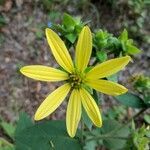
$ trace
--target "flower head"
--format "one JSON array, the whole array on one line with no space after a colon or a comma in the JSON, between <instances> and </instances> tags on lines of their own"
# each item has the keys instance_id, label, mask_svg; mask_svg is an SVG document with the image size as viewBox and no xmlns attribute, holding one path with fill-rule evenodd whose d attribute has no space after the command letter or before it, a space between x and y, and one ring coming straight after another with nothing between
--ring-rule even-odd
<instances>
[{"instance_id":1,"label":"flower head","mask_svg":"<svg viewBox=\"0 0 150 150\"><path fill-rule=\"evenodd\" d=\"M37 65L26 66L20 69L21 73L30 78L42 81L48 81L52 82L59 81L64 81L65 83L54 91L47 97L36 111L34 119L36 120L40 120L46 117L56 110L61 103L70 92L70 96L67 108L66 120L66 124L68 133L71 137L74 137L81 117L82 108L82 104L86 112L93 123L98 127L102 127L102 121L100 111L95 101L85 87L89 86L90 87L96 90L109 95L119 95L127 92L127 89L121 85L107 80L101 79L111 75L117 72L125 67L131 59L129 56L113 59L110 60L97 65L90 70L89 71L85 71L89 62L92 50L92 35L90 30L88 26L85 26L82 30L79 36L76 47L75 52L75 61L74 64L69 53L64 43L56 33L50 29L46 29L46 35L48 43L55 58L57 62L63 69L63 71L61 70L45 66Z\"/></svg>"}]
</instances>

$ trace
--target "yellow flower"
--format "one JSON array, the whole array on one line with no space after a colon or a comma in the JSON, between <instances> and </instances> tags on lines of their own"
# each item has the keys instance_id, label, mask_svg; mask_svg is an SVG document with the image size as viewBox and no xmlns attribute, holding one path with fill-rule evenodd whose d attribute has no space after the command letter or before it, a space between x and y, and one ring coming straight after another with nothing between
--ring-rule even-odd
<instances>
[{"instance_id":1,"label":"yellow flower","mask_svg":"<svg viewBox=\"0 0 150 150\"><path fill-rule=\"evenodd\" d=\"M88 26L85 26L80 33L75 52L75 61L74 64L69 53L64 43L56 33L50 29L46 29L46 35L48 43L55 58L57 62L64 70L55 69L50 67L37 65L26 66L20 69L21 73L30 78L42 81L49 81L53 82L58 81L65 81L65 84L58 88L47 97L40 106L37 110L35 114L35 120L40 120L46 117L56 110L63 101L69 92L71 93L70 96L67 108L66 120L66 124L68 133L71 137L74 137L81 117L82 105L87 113L92 122L98 127L102 127L102 121L100 111L95 101L88 91L84 88L88 86L94 89L103 93L111 95L119 95L127 92L127 89L121 85L113 82L102 79L100 79L111 75L117 72L125 67L131 59L129 56L113 59L105 62L94 67L89 71L84 72L89 62L92 50L92 35L90 30Z\"/></svg>"}]
</instances>

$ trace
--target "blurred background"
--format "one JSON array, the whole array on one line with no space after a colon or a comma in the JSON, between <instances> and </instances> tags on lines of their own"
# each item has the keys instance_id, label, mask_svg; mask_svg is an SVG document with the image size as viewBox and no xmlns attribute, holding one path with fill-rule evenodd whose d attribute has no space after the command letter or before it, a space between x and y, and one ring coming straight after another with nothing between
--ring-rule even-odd
<instances>
[{"instance_id":1,"label":"blurred background","mask_svg":"<svg viewBox=\"0 0 150 150\"><path fill-rule=\"evenodd\" d=\"M122 83L131 90L130 79L137 74L144 74L149 77L150 73L150 53L149 49L150 39L149 35L150 24L149 26L150 14L149 8L150 0L75 0L71 1L67 0L0 0L0 116L8 122L15 122L18 118L19 111L24 111L33 116L37 108L46 96L49 93L55 89L59 84L51 83L38 82L27 78L20 74L19 68L26 65L35 64L40 64L44 65L55 66L56 63L49 49L45 36L44 29L54 23L60 23L63 15L65 12L73 16L77 16L81 17L83 21L88 22L93 32L95 28L105 29L117 36L122 32L125 27L128 30L130 38L134 39L137 46L141 49L141 53L133 58L134 63L130 63L120 78ZM112 104L116 114L121 118L126 112L122 105L119 108L114 106L114 101L107 100L107 97L105 103L102 104L102 108L105 112L105 108L111 108ZM55 119L60 119L64 118L66 103L66 101L49 117ZM112 115L111 109L108 115ZM130 115L130 110L127 114Z\"/></svg>"}]
</instances>

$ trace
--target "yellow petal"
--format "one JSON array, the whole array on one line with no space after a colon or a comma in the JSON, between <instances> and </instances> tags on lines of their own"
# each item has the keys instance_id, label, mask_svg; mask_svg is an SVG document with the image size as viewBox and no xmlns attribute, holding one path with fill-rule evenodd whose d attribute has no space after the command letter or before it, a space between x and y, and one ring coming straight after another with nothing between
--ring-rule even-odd
<instances>
[{"instance_id":1,"label":"yellow petal","mask_svg":"<svg viewBox=\"0 0 150 150\"><path fill-rule=\"evenodd\" d=\"M97 126L100 127L102 126L102 120L101 116L100 111L95 101L89 93L84 89L80 89L80 94L82 99L82 103L84 108L92 122Z\"/></svg>"},{"instance_id":2,"label":"yellow petal","mask_svg":"<svg viewBox=\"0 0 150 150\"><path fill-rule=\"evenodd\" d=\"M127 92L128 91L125 87L121 85L110 81L104 80L89 80L87 81L87 85L88 85L98 91L106 94L116 96L116 95L120 95Z\"/></svg>"},{"instance_id":3,"label":"yellow petal","mask_svg":"<svg viewBox=\"0 0 150 150\"><path fill-rule=\"evenodd\" d=\"M131 59L131 57L129 56L124 56L126 57L122 57L109 60L100 64L96 66L87 73L86 77L92 79L96 79L106 77L111 75L119 71L125 67L129 62Z\"/></svg>"},{"instance_id":4,"label":"yellow petal","mask_svg":"<svg viewBox=\"0 0 150 150\"><path fill-rule=\"evenodd\" d=\"M56 110L65 98L67 95L70 89L70 88L69 84L64 84L64 85L58 88L47 97L39 107L36 112L35 115L34 119L36 120L40 120L46 117L52 113L52 112Z\"/></svg>"},{"instance_id":5,"label":"yellow petal","mask_svg":"<svg viewBox=\"0 0 150 150\"><path fill-rule=\"evenodd\" d=\"M79 72L85 71L84 70L87 66L91 55L92 49L92 37L91 32L88 26L85 26L82 30L79 36L79 37L76 48L75 61L76 66Z\"/></svg>"},{"instance_id":6,"label":"yellow petal","mask_svg":"<svg viewBox=\"0 0 150 150\"><path fill-rule=\"evenodd\" d=\"M64 69L70 73L73 71L73 63L70 55L64 43L56 33L50 29L47 28L46 31L46 35L48 43L50 47L55 58L59 65L63 67Z\"/></svg>"},{"instance_id":7,"label":"yellow petal","mask_svg":"<svg viewBox=\"0 0 150 150\"><path fill-rule=\"evenodd\" d=\"M29 66L26 66L21 68L20 71L21 73L30 78L42 81L60 81L68 79L68 74L65 72L60 70L45 66L37 65L33 65Z\"/></svg>"},{"instance_id":8,"label":"yellow petal","mask_svg":"<svg viewBox=\"0 0 150 150\"><path fill-rule=\"evenodd\" d=\"M67 109L66 122L67 130L70 137L74 137L75 136L79 121L80 121L81 115L81 99L80 94L78 90L74 89L71 94L68 105Z\"/></svg>"}]
</instances>

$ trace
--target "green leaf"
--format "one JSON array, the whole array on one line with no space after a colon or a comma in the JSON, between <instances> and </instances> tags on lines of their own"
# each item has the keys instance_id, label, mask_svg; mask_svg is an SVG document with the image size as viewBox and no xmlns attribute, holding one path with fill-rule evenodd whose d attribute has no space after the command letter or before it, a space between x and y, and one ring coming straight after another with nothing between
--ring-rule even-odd
<instances>
[{"instance_id":1,"label":"green leaf","mask_svg":"<svg viewBox=\"0 0 150 150\"><path fill-rule=\"evenodd\" d=\"M77 37L77 35L72 33L65 35L65 37L73 44L75 41Z\"/></svg>"},{"instance_id":2,"label":"green leaf","mask_svg":"<svg viewBox=\"0 0 150 150\"><path fill-rule=\"evenodd\" d=\"M132 45L128 44L126 45L127 51L127 53L131 55L138 54L141 52L138 48Z\"/></svg>"},{"instance_id":3,"label":"green leaf","mask_svg":"<svg viewBox=\"0 0 150 150\"><path fill-rule=\"evenodd\" d=\"M125 28L119 37L120 40L125 42L126 41L128 40L128 33L126 29Z\"/></svg>"},{"instance_id":4,"label":"green leaf","mask_svg":"<svg viewBox=\"0 0 150 150\"><path fill-rule=\"evenodd\" d=\"M146 105L142 99L136 95L135 95L131 93L128 93L118 96L115 97L119 102L126 106L136 108L145 108L146 106Z\"/></svg>"},{"instance_id":5,"label":"green leaf","mask_svg":"<svg viewBox=\"0 0 150 150\"><path fill-rule=\"evenodd\" d=\"M107 59L107 53L104 51L98 51L96 54L99 61L102 62L106 61Z\"/></svg>"},{"instance_id":6,"label":"green leaf","mask_svg":"<svg viewBox=\"0 0 150 150\"><path fill-rule=\"evenodd\" d=\"M150 123L150 115L146 114L144 115L144 119L149 125Z\"/></svg>"},{"instance_id":7,"label":"green leaf","mask_svg":"<svg viewBox=\"0 0 150 150\"><path fill-rule=\"evenodd\" d=\"M74 30L74 25L75 27L76 23L73 17L68 14L65 13L63 17L63 23L64 27L65 27L69 30Z\"/></svg>"},{"instance_id":8,"label":"green leaf","mask_svg":"<svg viewBox=\"0 0 150 150\"><path fill-rule=\"evenodd\" d=\"M126 140L118 138L113 138L113 136L116 137L128 137L129 133L129 128L127 127L121 128L119 131L119 129L121 125L121 124L114 120L104 120L103 122L103 126L100 130L102 131L102 133L110 135L108 134L111 134L112 131L118 128L118 129L112 136L112 138L105 138L103 141L104 144L108 149L113 150L117 150L123 148L125 146Z\"/></svg>"},{"instance_id":9,"label":"green leaf","mask_svg":"<svg viewBox=\"0 0 150 150\"><path fill-rule=\"evenodd\" d=\"M21 112L19 116L19 120L16 128L15 135L20 133L21 131L28 127L32 126L33 124L32 120L30 118L26 113L22 112Z\"/></svg>"},{"instance_id":10,"label":"green leaf","mask_svg":"<svg viewBox=\"0 0 150 150\"><path fill-rule=\"evenodd\" d=\"M83 121L90 131L92 128L93 123L92 122L85 111L83 107L82 110L82 117Z\"/></svg>"},{"instance_id":11,"label":"green leaf","mask_svg":"<svg viewBox=\"0 0 150 150\"><path fill-rule=\"evenodd\" d=\"M150 95L144 97L144 101L147 107L150 107Z\"/></svg>"},{"instance_id":12,"label":"green leaf","mask_svg":"<svg viewBox=\"0 0 150 150\"><path fill-rule=\"evenodd\" d=\"M8 123L2 120L2 122L0 122L0 126L2 127L4 131L9 137L13 139L14 137L15 130L15 126L11 123Z\"/></svg>"},{"instance_id":13,"label":"green leaf","mask_svg":"<svg viewBox=\"0 0 150 150\"><path fill-rule=\"evenodd\" d=\"M66 126L64 121L44 121L33 124L32 125L26 122L25 121L25 125L21 124L23 123L23 120L21 117L20 120L18 124L19 128L15 135L16 143L16 150L61 150L59 149L64 150L70 149L75 150L80 150L81 148L79 141L77 138L70 138L67 133L66 130ZM23 118L25 119L29 120L27 118ZM22 128L20 127L23 126Z\"/></svg>"},{"instance_id":14,"label":"green leaf","mask_svg":"<svg viewBox=\"0 0 150 150\"><path fill-rule=\"evenodd\" d=\"M4 138L0 138L0 150L15 150L15 149L14 145L10 143L6 140Z\"/></svg>"},{"instance_id":15,"label":"green leaf","mask_svg":"<svg viewBox=\"0 0 150 150\"><path fill-rule=\"evenodd\" d=\"M86 142L84 148L84 150L95 150L97 146L97 141L93 140L93 141ZM87 139L91 137L89 135L89 137Z\"/></svg>"},{"instance_id":16,"label":"green leaf","mask_svg":"<svg viewBox=\"0 0 150 150\"><path fill-rule=\"evenodd\" d=\"M118 82L118 74L114 74L108 77L106 78L109 80L114 82Z\"/></svg>"}]
</instances>

